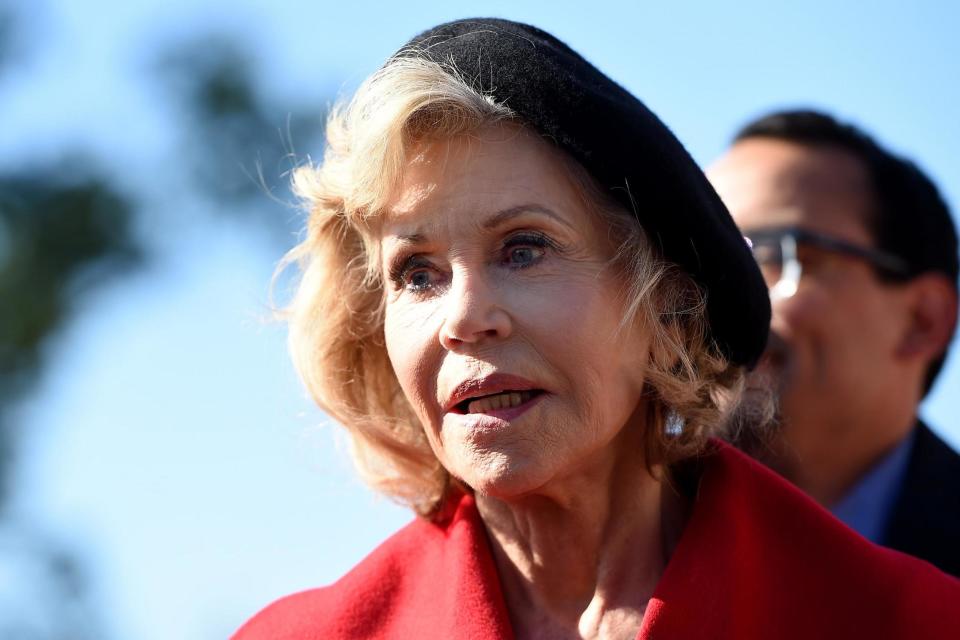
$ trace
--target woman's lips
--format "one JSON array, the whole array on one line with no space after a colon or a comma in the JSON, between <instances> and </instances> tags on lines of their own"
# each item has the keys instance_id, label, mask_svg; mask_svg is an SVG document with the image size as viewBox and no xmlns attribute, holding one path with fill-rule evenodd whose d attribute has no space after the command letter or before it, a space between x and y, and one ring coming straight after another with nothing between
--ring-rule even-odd
<instances>
[{"instance_id":1,"label":"woman's lips","mask_svg":"<svg viewBox=\"0 0 960 640\"><path fill-rule=\"evenodd\" d=\"M534 396L543 393L543 389L525 389L519 390L507 389L487 394L469 397L449 408L448 412L461 414L488 413L493 410L510 408L518 406L528 401Z\"/></svg>"},{"instance_id":2,"label":"woman's lips","mask_svg":"<svg viewBox=\"0 0 960 640\"><path fill-rule=\"evenodd\" d=\"M455 410L451 412L465 417L479 419L485 417L490 417L509 422L515 420L529 410L547 395L543 390L532 390L534 391L507 392L472 400L467 403L466 411Z\"/></svg>"},{"instance_id":3,"label":"woman's lips","mask_svg":"<svg viewBox=\"0 0 960 640\"><path fill-rule=\"evenodd\" d=\"M471 402L482 401L476 409L485 409L496 410L518 404L507 394L543 393L544 389L529 379L507 373L495 373L482 377L463 380L454 387L443 402L445 412L464 414L469 413ZM523 404L530 398L523 396L519 404ZM499 398L494 396L507 396Z\"/></svg>"}]
</instances>

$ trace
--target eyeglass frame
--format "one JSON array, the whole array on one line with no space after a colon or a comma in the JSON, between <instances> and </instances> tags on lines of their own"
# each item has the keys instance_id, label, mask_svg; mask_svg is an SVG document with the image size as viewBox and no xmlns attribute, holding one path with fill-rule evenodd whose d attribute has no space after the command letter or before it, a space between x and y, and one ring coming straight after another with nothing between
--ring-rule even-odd
<instances>
[{"instance_id":1,"label":"eyeglass frame","mask_svg":"<svg viewBox=\"0 0 960 640\"><path fill-rule=\"evenodd\" d=\"M781 226L761 229L748 233L744 236L752 252L756 258L756 249L760 244L770 245L775 240L780 247L781 276L779 281L770 287L771 295L775 297L790 297L795 293L802 273L802 266L797 254L799 244L806 244L833 253L863 260L872 266L882 279L893 281L904 281L910 278L913 274L908 263L900 257L884 251L863 246L824 234L795 226Z\"/></svg>"}]
</instances>

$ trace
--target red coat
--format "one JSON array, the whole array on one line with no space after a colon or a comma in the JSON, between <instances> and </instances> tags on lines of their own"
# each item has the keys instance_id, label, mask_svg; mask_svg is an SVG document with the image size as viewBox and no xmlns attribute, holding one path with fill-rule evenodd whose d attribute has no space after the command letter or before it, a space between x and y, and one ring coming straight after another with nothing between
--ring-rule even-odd
<instances>
[{"instance_id":1,"label":"red coat","mask_svg":"<svg viewBox=\"0 0 960 640\"><path fill-rule=\"evenodd\" d=\"M923 562L865 541L775 474L728 446L722 445L706 458L691 516L647 607L638 639L682 640L698 638L773 639L960 639L960 582ZM485 530L472 497L462 497L451 519L439 525L418 519L395 534L334 585L282 598L252 618L236 634L233 640L440 639L494 640L513 637Z\"/></svg>"}]
</instances>

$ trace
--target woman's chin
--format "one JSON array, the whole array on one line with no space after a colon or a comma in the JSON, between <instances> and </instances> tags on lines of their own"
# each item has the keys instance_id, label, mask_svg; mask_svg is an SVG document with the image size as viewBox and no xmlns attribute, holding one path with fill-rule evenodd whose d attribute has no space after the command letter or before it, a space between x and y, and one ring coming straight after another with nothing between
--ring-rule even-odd
<instances>
[{"instance_id":1,"label":"woman's chin","mask_svg":"<svg viewBox=\"0 0 960 640\"><path fill-rule=\"evenodd\" d=\"M501 499L505 499L531 490L535 486L530 461L521 459L510 453L498 451L485 451L479 454L473 450L469 455L459 456L448 456L443 462L444 467L455 477L479 495Z\"/></svg>"},{"instance_id":2,"label":"woman's chin","mask_svg":"<svg viewBox=\"0 0 960 640\"><path fill-rule=\"evenodd\" d=\"M525 464L516 460L486 460L481 464L468 468L463 475L454 473L465 484L472 489L477 495L509 502L529 495L545 484L549 476L543 469L534 468L538 465Z\"/></svg>"}]
</instances>

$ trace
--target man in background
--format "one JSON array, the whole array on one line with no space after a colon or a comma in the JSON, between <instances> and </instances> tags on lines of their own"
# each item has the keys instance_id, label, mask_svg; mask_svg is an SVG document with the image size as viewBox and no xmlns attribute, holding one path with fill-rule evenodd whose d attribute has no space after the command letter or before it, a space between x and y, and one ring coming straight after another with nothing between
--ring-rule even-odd
<instances>
[{"instance_id":1,"label":"man in background","mask_svg":"<svg viewBox=\"0 0 960 640\"><path fill-rule=\"evenodd\" d=\"M773 307L770 345L755 374L773 383L779 396L779 429L758 455L866 538L927 560L949 573L960 576L960 457L917 418L918 406L940 370L957 320L958 247L956 230L947 207L934 184L914 164L887 151L863 131L811 110L774 113L751 123L738 133L730 149L707 172L752 247L770 288Z\"/></svg>"}]
</instances>

